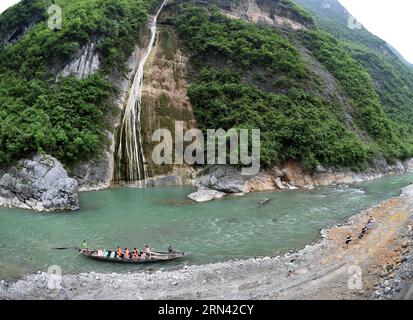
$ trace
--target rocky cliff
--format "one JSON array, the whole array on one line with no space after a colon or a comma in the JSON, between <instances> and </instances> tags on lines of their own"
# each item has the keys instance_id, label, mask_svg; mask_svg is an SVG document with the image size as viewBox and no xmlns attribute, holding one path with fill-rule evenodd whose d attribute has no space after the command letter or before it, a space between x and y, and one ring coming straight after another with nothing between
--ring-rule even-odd
<instances>
[{"instance_id":1,"label":"rocky cliff","mask_svg":"<svg viewBox=\"0 0 413 320\"><path fill-rule=\"evenodd\" d=\"M256 23L269 25L277 27L297 30L314 26L314 22L310 16L303 15L292 2L280 0L253 0L225 1L214 0L208 2L221 8L224 14L231 18L244 19L251 22Z\"/></svg>"},{"instance_id":2,"label":"rocky cliff","mask_svg":"<svg viewBox=\"0 0 413 320\"><path fill-rule=\"evenodd\" d=\"M144 78L142 109L142 126L144 141L144 149L145 155L148 160L148 172L151 177L172 173L176 167L172 165L165 165L157 166L152 160L152 150L158 142L152 142L152 135L155 130L160 128L167 129L174 134L176 121L182 121L184 131L196 127L196 122L191 103L188 97L188 58L182 50L180 43L174 28L169 25L164 21L168 14L168 9L165 9L160 18L156 43L153 49L145 67ZM182 170L186 166L181 166Z\"/></svg>"},{"instance_id":3,"label":"rocky cliff","mask_svg":"<svg viewBox=\"0 0 413 320\"><path fill-rule=\"evenodd\" d=\"M70 178L60 162L53 157L40 155L35 155L34 158L21 160L13 167L3 169L3 174L0 170L0 206L15 208L29 209L37 211L54 211L75 210L79 209L78 190L78 185L75 179Z\"/></svg>"}]
</instances>

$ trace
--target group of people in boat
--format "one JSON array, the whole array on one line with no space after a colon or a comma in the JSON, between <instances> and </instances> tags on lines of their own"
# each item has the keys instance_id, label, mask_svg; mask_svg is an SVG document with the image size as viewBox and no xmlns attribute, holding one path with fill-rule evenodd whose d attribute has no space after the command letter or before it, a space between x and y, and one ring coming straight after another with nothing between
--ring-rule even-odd
<instances>
[{"instance_id":1,"label":"group of people in boat","mask_svg":"<svg viewBox=\"0 0 413 320\"><path fill-rule=\"evenodd\" d=\"M134 260L141 259L146 259L150 258L151 254L151 251L149 246L147 245L146 244L141 252L135 247L132 251L127 248L126 247L123 251L122 248L118 246L116 252L116 257L122 259L136 259Z\"/></svg>"},{"instance_id":2,"label":"group of people in boat","mask_svg":"<svg viewBox=\"0 0 413 320\"><path fill-rule=\"evenodd\" d=\"M136 247L132 250L130 250L127 247L123 249L119 246L117 248L115 252L115 257L119 259L132 259L136 260L141 259L149 259L151 256L151 250L149 246L150 245L145 245L142 251L139 251ZM85 239L82 244L82 251L89 251L89 246ZM168 253L173 255L175 251L170 243L168 246Z\"/></svg>"}]
</instances>

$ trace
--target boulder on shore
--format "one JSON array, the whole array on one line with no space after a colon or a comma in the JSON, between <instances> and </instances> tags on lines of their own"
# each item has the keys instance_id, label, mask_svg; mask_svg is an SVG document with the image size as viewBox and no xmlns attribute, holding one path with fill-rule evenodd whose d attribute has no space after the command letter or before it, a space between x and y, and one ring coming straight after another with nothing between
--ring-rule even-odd
<instances>
[{"instance_id":1,"label":"boulder on shore","mask_svg":"<svg viewBox=\"0 0 413 320\"><path fill-rule=\"evenodd\" d=\"M216 166L210 169L209 173L203 174L201 172L201 176L198 179L198 183L201 187L215 190L226 193L243 193L247 192L247 188L246 177L242 176L240 169L232 166L220 165L222 166Z\"/></svg>"},{"instance_id":2,"label":"boulder on shore","mask_svg":"<svg viewBox=\"0 0 413 320\"><path fill-rule=\"evenodd\" d=\"M5 173L0 173L0 206L28 209L39 211L50 211L79 210L78 189L78 184L76 180L69 177L62 164L56 159L47 155L36 155L31 159L27 159L21 160L13 167L7 169Z\"/></svg>"},{"instance_id":3,"label":"boulder on shore","mask_svg":"<svg viewBox=\"0 0 413 320\"><path fill-rule=\"evenodd\" d=\"M412 197L413 195L413 184L410 184L410 185L402 189L401 195L405 197Z\"/></svg>"},{"instance_id":4,"label":"boulder on shore","mask_svg":"<svg viewBox=\"0 0 413 320\"><path fill-rule=\"evenodd\" d=\"M221 198L227 195L225 193L215 190L200 188L198 191L188 195L188 198L196 202L205 202Z\"/></svg>"}]
</instances>

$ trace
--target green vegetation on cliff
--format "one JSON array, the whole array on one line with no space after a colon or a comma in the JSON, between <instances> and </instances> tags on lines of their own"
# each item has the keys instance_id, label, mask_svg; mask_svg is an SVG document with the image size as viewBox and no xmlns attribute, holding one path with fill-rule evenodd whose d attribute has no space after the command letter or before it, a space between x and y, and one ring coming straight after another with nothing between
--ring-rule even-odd
<instances>
[{"instance_id":1,"label":"green vegetation on cliff","mask_svg":"<svg viewBox=\"0 0 413 320\"><path fill-rule=\"evenodd\" d=\"M366 28L356 29L350 29L348 26L350 14L345 9L337 0L293 0L312 12L318 26L332 35L339 40L341 49L346 51L353 59L363 66L365 71L367 71L372 80L374 89L380 100L383 109L391 119L395 121L402 132L403 139L412 144L413 137L413 70L389 44L371 33Z\"/></svg>"},{"instance_id":2,"label":"green vegetation on cliff","mask_svg":"<svg viewBox=\"0 0 413 320\"><path fill-rule=\"evenodd\" d=\"M1 125L0 136L0 161L10 162L15 159L20 159L34 152L44 151L51 154L60 159L67 161L73 161L85 158L100 151L105 127L105 118L110 110L109 98L115 93L112 85L98 75L93 75L83 80L78 81L72 78L64 78L57 84L34 80L23 82L18 78L10 76L0 81L0 121Z\"/></svg>"},{"instance_id":3,"label":"green vegetation on cliff","mask_svg":"<svg viewBox=\"0 0 413 320\"><path fill-rule=\"evenodd\" d=\"M385 42L363 29L359 34L346 28L347 13L336 0L328 0L330 7L324 6L322 0L260 0L256 3L269 12L302 23L307 29L295 31L225 17L219 7L227 11L244 8L248 1L242 0L170 1L162 19L166 29L161 45L170 60L173 46L183 45L191 59L189 96L200 128L261 128L263 162L267 165L277 164L291 159L299 161L308 169L314 169L318 164L359 168L376 158L403 159L413 155L413 71L402 63ZM48 0L25 0L0 15L0 164L8 163L42 150L69 164L98 155L105 145L105 129L112 130L108 121L113 114L113 100L116 95L115 85L108 79L118 79L127 72L125 63L138 42L148 14L161 1L157 0L55 0L63 10L63 30L53 31L47 27L47 7L53 2ZM99 71L83 80L59 76L63 68L76 58L82 48L91 43L95 45L100 61ZM173 39L167 28L174 28L180 39ZM323 74L333 81L330 87L326 86ZM159 112L168 113L167 107L160 106ZM305 4L311 14L296 3Z\"/></svg>"},{"instance_id":4,"label":"green vegetation on cliff","mask_svg":"<svg viewBox=\"0 0 413 320\"><path fill-rule=\"evenodd\" d=\"M334 114L334 106L327 103L321 98L298 89L291 90L288 95L271 93L261 90L254 86L243 83L238 74L228 70L209 68L203 70L199 75L197 81L190 87L189 96L194 106L194 112L201 129L218 128L259 128L261 132L261 161L266 165L281 163L287 160L294 159L299 161L308 169L313 169L319 164L342 166L347 165L355 167L363 165L367 159L367 151L357 136L347 130Z\"/></svg>"},{"instance_id":5,"label":"green vegetation on cliff","mask_svg":"<svg viewBox=\"0 0 413 320\"><path fill-rule=\"evenodd\" d=\"M218 10L208 9L187 5L182 8L177 21L177 29L191 56L191 60L197 75L189 93L197 120L201 128L221 127L227 129L235 127L260 128L262 137L262 160L267 165L293 159L300 161L309 170L320 164L342 166L362 167L371 159L384 157L390 161L407 158L413 154L412 145L406 128L395 123L386 113L379 95L375 91L372 79L367 69L347 52L345 44L318 28L296 33L299 37L292 37L303 43L313 55L338 81L339 86L350 100L353 109L350 114L338 101L327 101L311 90L315 84L309 81L310 74L294 43L285 35L274 29L224 17Z\"/></svg>"},{"instance_id":6,"label":"green vegetation on cliff","mask_svg":"<svg viewBox=\"0 0 413 320\"><path fill-rule=\"evenodd\" d=\"M380 152L389 159L404 159L412 154L412 146L404 141L408 138L397 125L388 116L385 112L381 103L379 97L374 89L373 82L368 72L348 54L341 43L328 33L318 29L304 32L302 34L302 40L306 47L310 49L313 54L337 79L347 95L351 99L356 111L355 117L357 125L361 128L365 130L376 143L378 148L374 146L373 151Z\"/></svg>"},{"instance_id":7,"label":"green vegetation on cliff","mask_svg":"<svg viewBox=\"0 0 413 320\"><path fill-rule=\"evenodd\" d=\"M290 40L277 30L266 27L261 27L241 21L226 18L214 10L210 11L201 8L186 6L182 11L177 22L177 28L191 55L191 59L197 70L197 79L190 87L189 94L198 123L202 129L213 128L261 128L262 144L262 161L268 165L292 159L299 160L307 169L312 169L319 164L360 167L365 164L369 155L369 150L354 133L350 132L339 120L343 115L340 105L328 102L305 89L310 84L309 72L298 51ZM265 81L269 76L273 81L272 86L262 89L261 81Z\"/></svg>"},{"instance_id":8,"label":"green vegetation on cliff","mask_svg":"<svg viewBox=\"0 0 413 320\"><path fill-rule=\"evenodd\" d=\"M215 9L210 14L205 9L192 6L187 6L178 19L178 31L191 53L192 63L198 66L206 64L212 59L243 70L251 70L260 67L265 70L267 75L288 75L289 86L303 81L309 75L304 62L291 42L278 31L269 27L261 27L238 20L226 18Z\"/></svg>"},{"instance_id":9,"label":"green vegetation on cliff","mask_svg":"<svg viewBox=\"0 0 413 320\"><path fill-rule=\"evenodd\" d=\"M366 68L372 78L375 89L385 110L389 117L401 125L406 134L413 135L413 69L406 67L405 63L396 58L389 57L376 51L360 46L353 45L347 47L348 51L352 58L356 60Z\"/></svg>"},{"instance_id":10,"label":"green vegetation on cliff","mask_svg":"<svg viewBox=\"0 0 413 320\"><path fill-rule=\"evenodd\" d=\"M107 122L108 116L111 112L110 102L115 95L115 88L106 76L110 74L122 75L126 70L126 62L133 50L149 12L157 1L153 0L58 0L54 2L62 8L63 17L62 30L49 30L46 20L47 16L46 10L52 1L23 1L0 15L0 29L6 33L29 25L34 21L27 11L36 9L40 19L17 43L5 43L0 48L0 163L5 163L22 158L36 151L44 151L67 163L73 162L95 156L101 151L105 140L104 130L109 128ZM81 48L92 42L96 43L101 63L100 72L81 81L71 78L56 80L60 71L74 58Z\"/></svg>"},{"instance_id":11,"label":"green vegetation on cliff","mask_svg":"<svg viewBox=\"0 0 413 320\"><path fill-rule=\"evenodd\" d=\"M20 4L10 8L0 15L0 46L7 42L15 42L23 35L25 31L38 21L44 19L45 11L42 5L39 1L26 0L22 0Z\"/></svg>"},{"instance_id":12,"label":"green vegetation on cliff","mask_svg":"<svg viewBox=\"0 0 413 320\"><path fill-rule=\"evenodd\" d=\"M306 10L299 6L292 0L279 0L280 4L285 7L288 11L292 13L293 16L298 17L299 22L303 22L307 24L314 24L314 19L310 13Z\"/></svg>"}]
</instances>

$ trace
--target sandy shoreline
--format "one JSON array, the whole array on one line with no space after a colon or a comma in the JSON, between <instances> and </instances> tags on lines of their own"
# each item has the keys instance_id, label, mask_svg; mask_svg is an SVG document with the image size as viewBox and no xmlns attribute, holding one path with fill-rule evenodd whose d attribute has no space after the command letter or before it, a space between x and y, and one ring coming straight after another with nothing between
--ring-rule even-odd
<instances>
[{"instance_id":1,"label":"sandy shoreline","mask_svg":"<svg viewBox=\"0 0 413 320\"><path fill-rule=\"evenodd\" d=\"M349 218L346 224L333 227L322 231L323 239L297 252L276 257L267 257L202 265L186 266L178 270L149 272L99 274L94 272L60 276L41 273L26 276L23 280L8 284L0 282L0 299L381 299L396 299L413 298L411 287L413 276L413 251L412 247L413 225L413 185L403 189L402 195L391 199ZM371 216L374 220L373 229L359 241L357 236ZM345 240L350 234L353 240L349 246L345 246Z\"/></svg>"}]
</instances>

